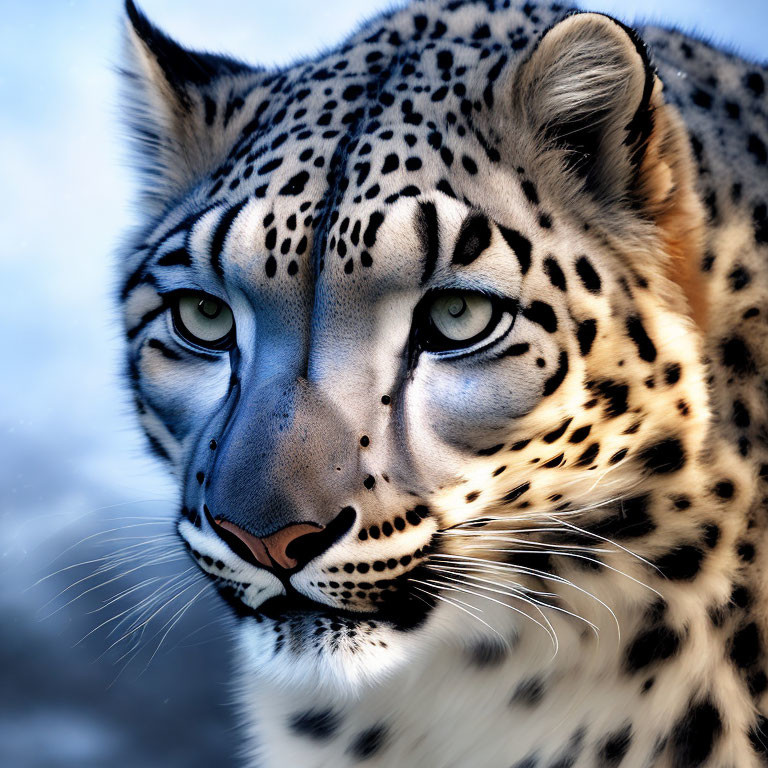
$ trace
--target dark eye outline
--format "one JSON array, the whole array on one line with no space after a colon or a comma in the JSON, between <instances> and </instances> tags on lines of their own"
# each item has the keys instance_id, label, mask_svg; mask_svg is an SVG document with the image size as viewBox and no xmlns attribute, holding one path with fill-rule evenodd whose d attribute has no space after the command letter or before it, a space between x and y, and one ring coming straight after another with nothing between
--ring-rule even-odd
<instances>
[{"instance_id":1,"label":"dark eye outline","mask_svg":"<svg viewBox=\"0 0 768 768\"><path fill-rule=\"evenodd\" d=\"M498 325L503 315L508 312L514 318L517 312L517 302L512 299L480 291L455 289L451 290L430 290L420 301L414 311L409 344L409 358L412 364L420 352L439 353L457 352L470 348L489 335ZM440 332L432 319L430 311L435 301L443 296L456 294L482 296L490 301L492 311L488 322L482 331L467 339L461 340L450 339Z\"/></svg>"},{"instance_id":2,"label":"dark eye outline","mask_svg":"<svg viewBox=\"0 0 768 768\"><path fill-rule=\"evenodd\" d=\"M233 314L233 322L231 330L224 336L213 341L208 341L195 336L185 325L181 318L180 305L181 298L194 297L201 302L205 300L213 300L228 308L231 313L231 307L221 298L201 291L187 290L181 290L165 295L165 300L170 309L174 329L178 336L191 345L209 351L227 351L235 347L236 339L236 327Z\"/></svg>"}]
</instances>

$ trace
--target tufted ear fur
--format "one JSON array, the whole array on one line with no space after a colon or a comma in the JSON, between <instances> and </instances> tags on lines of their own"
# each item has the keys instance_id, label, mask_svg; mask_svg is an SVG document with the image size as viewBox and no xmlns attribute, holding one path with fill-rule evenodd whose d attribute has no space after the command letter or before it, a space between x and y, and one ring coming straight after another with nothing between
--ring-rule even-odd
<instances>
[{"instance_id":1,"label":"tufted ear fur","mask_svg":"<svg viewBox=\"0 0 768 768\"><path fill-rule=\"evenodd\" d=\"M514 113L521 122L525 162L548 187L574 211L605 225L604 230L624 238L623 251L639 243L651 225L666 276L681 286L694 316L699 320L704 311L701 287L694 285L703 239L703 212L693 186L693 167L687 133L675 108L663 102L662 84L656 75L645 46L635 32L608 16L592 13L575 13L548 30L516 73L513 93Z\"/></svg>"},{"instance_id":2,"label":"tufted ear fur","mask_svg":"<svg viewBox=\"0 0 768 768\"><path fill-rule=\"evenodd\" d=\"M518 109L537 144L571 176L577 177L595 198L608 204L622 199L630 189L636 169L642 158L653 123L652 95L655 78L643 44L628 29L606 16L590 13L572 15L546 32L529 58L520 68L515 89Z\"/></svg>"},{"instance_id":3,"label":"tufted ear fur","mask_svg":"<svg viewBox=\"0 0 768 768\"><path fill-rule=\"evenodd\" d=\"M185 191L201 173L211 168L220 157L227 136L225 114L220 105L250 79L254 71L243 63L221 56L186 50L151 24L131 0L126 0L126 64L122 70L125 80L129 130L139 157L139 166L142 172L142 200L152 210L162 209L172 199Z\"/></svg>"}]
</instances>

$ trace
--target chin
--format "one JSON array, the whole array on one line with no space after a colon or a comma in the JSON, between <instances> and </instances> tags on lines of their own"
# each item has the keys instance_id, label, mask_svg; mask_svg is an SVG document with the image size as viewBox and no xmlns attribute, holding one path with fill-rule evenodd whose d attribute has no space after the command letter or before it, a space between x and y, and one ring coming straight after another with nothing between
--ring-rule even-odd
<instances>
[{"instance_id":1,"label":"chin","mask_svg":"<svg viewBox=\"0 0 768 768\"><path fill-rule=\"evenodd\" d=\"M368 614L335 611L322 606L311 607L308 600L281 597L268 600L261 609L241 618L236 631L239 658L245 673L287 688L320 690L347 695L379 683L419 657L429 641L431 620L427 618L417 626L404 629L395 621Z\"/></svg>"},{"instance_id":2,"label":"chin","mask_svg":"<svg viewBox=\"0 0 768 768\"><path fill-rule=\"evenodd\" d=\"M425 577L424 566L417 566L390 582L377 604L348 600L346 606L330 600L316 587L318 575L310 567L281 579L254 562L249 562L239 557L219 539L182 519L178 528L183 545L212 583L235 617L239 660L244 667L244 680L267 680L288 687L307 687L349 693L377 683L419 656L441 622L435 619L436 599L414 589L412 580Z\"/></svg>"}]
</instances>

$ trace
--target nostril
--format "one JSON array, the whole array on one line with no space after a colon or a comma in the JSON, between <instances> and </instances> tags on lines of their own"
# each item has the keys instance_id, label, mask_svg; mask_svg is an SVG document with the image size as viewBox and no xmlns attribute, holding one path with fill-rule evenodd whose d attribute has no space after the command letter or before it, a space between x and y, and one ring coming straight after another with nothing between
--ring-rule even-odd
<instances>
[{"instance_id":1,"label":"nostril","mask_svg":"<svg viewBox=\"0 0 768 768\"><path fill-rule=\"evenodd\" d=\"M300 563L305 564L325 550L321 541L317 539L321 532L319 531L313 531L299 536L289 542L285 549L285 559L292 561L292 568Z\"/></svg>"},{"instance_id":2,"label":"nostril","mask_svg":"<svg viewBox=\"0 0 768 768\"><path fill-rule=\"evenodd\" d=\"M297 567L299 563L298 559L293 555L292 545L302 539L313 539L322 533L324 527L314 523L300 523L287 526L268 536L261 539L272 560L284 569L289 570Z\"/></svg>"},{"instance_id":3,"label":"nostril","mask_svg":"<svg viewBox=\"0 0 768 768\"><path fill-rule=\"evenodd\" d=\"M323 530L296 537L286 547L286 555L302 566L329 549L350 530L356 518L356 513L353 507L349 506L343 508L337 516Z\"/></svg>"},{"instance_id":4,"label":"nostril","mask_svg":"<svg viewBox=\"0 0 768 768\"><path fill-rule=\"evenodd\" d=\"M248 562L257 563L267 568L272 568L272 563L263 541L234 524L219 518L212 519L214 529L232 550L236 554Z\"/></svg>"}]
</instances>

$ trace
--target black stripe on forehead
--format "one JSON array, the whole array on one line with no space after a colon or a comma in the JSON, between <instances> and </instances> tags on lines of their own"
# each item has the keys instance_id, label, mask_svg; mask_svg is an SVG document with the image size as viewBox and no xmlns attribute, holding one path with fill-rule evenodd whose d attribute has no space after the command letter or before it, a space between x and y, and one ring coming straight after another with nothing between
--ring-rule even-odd
<instances>
[{"instance_id":1,"label":"black stripe on forehead","mask_svg":"<svg viewBox=\"0 0 768 768\"><path fill-rule=\"evenodd\" d=\"M338 210L341 203L346 185L342 183L346 178L344 171L351 152L356 148L359 137L363 131L363 115L360 115L350 124L346 133L342 134L333 151L328 166L329 170L327 176L328 185L317 207L317 213L313 221L316 232L313 242L313 260L316 276L321 270L321 265L324 261L327 245L329 230L334 222L332 215L333 211Z\"/></svg>"},{"instance_id":2,"label":"black stripe on forehead","mask_svg":"<svg viewBox=\"0 0 768 768\"><path fill-rule=\"evenodd\" d=\"M125 300L130 292L140 284L146 282L154 282L154 278L147 273L148 265L162 247L173 237L181 232L185 232L185 239L184 249L189 256L189 238L194 225L204 216L216 206L208 205L202 209L186 216L183 220L174 226L160 237L158 241L148 247L148 252L134 271L124 281L121 291L121 300ZM171 255L167 254L158 260L157 266L172 266L163 262Z\"/></svg>"},{"instance_id":3,"label":"black stripe on forehead","mask_svg":"<svg viewBox=\"0 0 768 768\"><path fill-rule=\"evenodd\" d=\"M210 259L211 267L218 276L223 278L223 268L221 262L221 255L226 238L233 223L248 201L248 198L246 198L230 208L224 213L216 227L215 231L212 238L210 249Z\"/></svg>"},{"instance_id":4,"label":"black stripe on forehead","mask_svg":"<svg viewBox=\"0 0 768 768\"><path fill-rule=\"evenodd\" d=\"M464 266L468 265L478 258L483 251L491 244L491 230L487 218L479 213L472 213L465 219L461 227L455 246L452 258L452 263Z\"/></svg>"},{"instance_id":5,"label":"black stripe on forehead","mask_svg":"<svg viewBox=\"0 0 768 768\"><path fill-rule=\"evenodd\" d=\"M531 242L519 232L517 230L511 229L498 225L501 233L508 246L514 251L519 262L522 274L526 275L531 265L531 250L532 252Z\"/></svg>"},{"instance_id":6,"label":"black stripe on forehead","mask_svg":"<svg viewBox=\"0 0 768 768\"><path fill-rule=\"evenodd\" d=\"M185 232L184 246L189 251L189 241L191 233L198 221L217 206L217 204L210 204L199 210L188 215L180 222L163 235L152 247L152 255L155 255L169 239L182 232Z\"/></svg>"},{"instance_id":7,"label":"black stripe on forehead","mask_svg":"<svg viewBox=\"0 0 768 768\"><path fill-rule=\"evenodd\" d=\"M439 228L437 212L433 202L424 202L419 204L416 212L415 223L424 256L424 266L420 282L423 286L431 277L436 267L439 254Z\"/></svg>"},{"instance_id":8,"label":"black stripe on forehead","mask_svg":"<svg viewBox=\"0 0 768 768\"><path fill-rule=\"evenodd\" d=\"M159 266L191 266L191 257L187 249L182 247L172 250L160 257L156 263Z\"/></svg>"},{"instance_id":9,"label":"black stripe on forehead","mask_svg":"<svg viewBox=\"0 0 768 768\"><path fill-rule=\"evenodd\" d=\"M316 229L313 245L313 260L316 276L320 272L327 248L328 232L333 223L332 214L339 208L348 185L347 168L348 161L360 142L370 136L375 152L376 134L381 124L372 116L381 114L386 85L402 64L404 57L398 54L398 47L402 42L398 39L392 46L392 54L386 65L379 59L375 65L375 71L371 69L349 83L342 98L363 97L363 103L344 117L345 127L328 161L327 187L317 207L317 212L313 225ZM375 241L376 231L385 217L378 211L373 214L363 237L365 245L370 248Z\"/></svg>"},{"instance_id":10,"label":"black stripe on forehead","mask_svg":"<svg viewBox=\"0 0 768 768\"><path fill-rule=\"evenodd\" d=\"M142 259L138 267L130 273L123 283L120 292L120 300L125 301L130 293L140 284L149 280L154 280L151 275L147 277L145 270L147 263L152 254L150 250Z\"/></svg>"}]
</instances>

